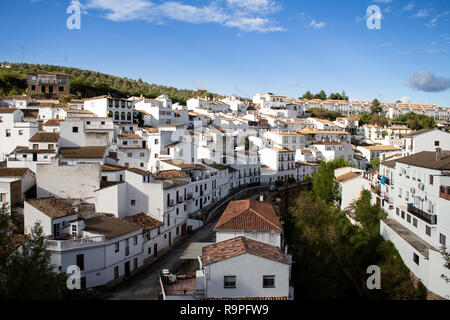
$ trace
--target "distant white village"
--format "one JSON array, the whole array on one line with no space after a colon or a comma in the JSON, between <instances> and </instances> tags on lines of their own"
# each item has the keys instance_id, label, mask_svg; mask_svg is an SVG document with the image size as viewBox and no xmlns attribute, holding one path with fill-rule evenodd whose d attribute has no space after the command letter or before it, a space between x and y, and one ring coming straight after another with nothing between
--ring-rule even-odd
<instances>
[{"instance_id":1,"label":"distant white village","mask_svg":"<svg viewBox=\"0 0 450 320\"><path fill-rule=\"evenodd\" d=\"M381 223L380 232L384 239L392 241L409 269L432 292L443 297L450 296L449 284L441 280L441 275L448 274L439 251L442 246L449 246L450 230L450 133L446 132L450 119L450 109L429 105L381 103L383 114L390 119L409 112L431 116L438 122L440 128L415 131L400 123L387 127L360 124L356 115L370 112L370 102L294 99L269 93L256 93L252 102L233 96L218 100L198 97L188 100L186 105L174 104L166 94L153 99L142 97L119 98L108 95L62 103L57 98L70 92L69 76L57 73L41 72L28 75L28 92L44 93L48 98L33 99L28 96L0 97L0 160L5 164L0 169L0 201L8 205L12 214L23 215L25 233L30 233L36 222L42 226L52 262L61 273L74 265L80 267L83 286L89 288L114 286L157 260L169 248L184 240L189 233L202 227L216 208L245 190L263 188L274 190L276 186L308 183L321 162L342 158L353 166L334 171L341 195L339 206L353 223L358 224L350 205L364 189L372 191L372 201L388 214ZM194 276L173 275L170 270L162 270L160 280L162 298L180 300L241 298L289 300L295 297L290 285L292 258L284 241L283 228L273 204L258 196L251 199L230 201L215 227L216 239L215 243L193 244L190 257L198 266ZM332 121L311 117L309 109L319 107L347 115ZM379 170L372 167L371 160L380 158Z\"/></svg>"}]
</instances>

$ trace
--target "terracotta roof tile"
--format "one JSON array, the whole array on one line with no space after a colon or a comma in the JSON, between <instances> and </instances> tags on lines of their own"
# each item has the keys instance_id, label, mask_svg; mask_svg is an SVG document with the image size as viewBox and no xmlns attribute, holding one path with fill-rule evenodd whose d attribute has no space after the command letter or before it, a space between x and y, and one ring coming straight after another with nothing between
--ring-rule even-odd
<instances>
[{"instance_id":1,"label":"terracotta roof tile","mask_svg":"<svg viewBox=\"0 0 450 320\"><path fill-rule=\"evenodd\" d=\"M254 200L243 200L239 201L234 201L229 204L223 213L216 226L215 225L215 230L233 230L256 231L283 231L282 226L278 217L271 203Z\"/></svg>"},{"instance_id":2,"label":"terracotta roof tile","mask_svg":"<svg viewBox=\"0 0 450 320\"><path fill-rule=\"evenodd\" d=\"M271 245L253 240L243 237L238 237L232 239L207 246L202 249L202 262L204 266L230 259L245 254L249 254L273 261L289 265L289 263L279 248Z\"/></svg>"},{"instance_id":3,"label":"terracotta roof tile","mask_svg":"<svg viewBox=\"0 0 450 320\"><path fill-rule=\"evenodd\" d=\"M190 178L188 175L180 171L176 170L167 170L163 171L160 171L160 172L153 175L155 179L160 180L180 179L181 178Z\"/></svg>"},{"instance_id":4,"label":"terracotta roof tile","mask_svg":"<svg viewBox=\"0 0 450 320\"><path fill-rule=\"evenodd\" d=\"M29 139L29 142L52 142L56 143L59 141L60 135L58 132L37 132L34 136Z\"/></svg>"},{"instance_id":5,"label":"terracotta roof tile","mask_svg":"<svg viewBox=\"0 0 450 320\"><path fill-rule=\"evenodd\" d=\"M360 176L360 174L355 172L350 172L346 173L335 178L339 182L346 182L351 180L355 178Z\"/></svg>"},{"instance_id":6,"label":"terracotta roof tile","mask_svg":"<svg viewBox=\"0 0 450 320\"><path fill-rule=\"evenodd\" d=\"M30 205L42 212L51 218L58 218L67 216L77 214L74 209L65 202L61 200L56 198L50 197L51 198L30 199L25 201Z\"/></svg>"},{"instance_id":7,"label":"terracotta roof tile","mask_svg":"<svg viewBox=\"0 0 450 320\"><path fill-rule=\"evenodd\" d=\"M130 216L129 216L125 218L126 221L137 224L143 228L145 232L158 228L164 225L164 223L156 219L145 213L141 213Z\"/></svg>"},{"instance_id":8,"label":"terracotta roof tile","mask_svg":"<svg viewBox=\"0 0 450 320\"><path fill-rule=\"evenodd\" d=\"M99 216L85 220L85 226L84 230L92 233L104 235L108 239L113 239L142 229L142 227L135 223L127 222L129 221L119 219L115 217L105 216Z\"/></svg>"}]
</instances>

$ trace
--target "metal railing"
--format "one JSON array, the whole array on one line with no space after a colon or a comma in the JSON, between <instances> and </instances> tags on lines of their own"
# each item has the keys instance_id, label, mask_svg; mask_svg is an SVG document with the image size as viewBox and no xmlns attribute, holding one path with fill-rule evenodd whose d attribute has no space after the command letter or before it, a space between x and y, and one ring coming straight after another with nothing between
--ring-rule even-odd
<instances>
[{"instance_id":1,"label":"metal railing","mask_svg":"<svg viewBox=\"0 0 450 320\"><path fill-rule=\"evenodd\" d=\"M437 224L437 217L436 215L425 212L424 211L417 208L411 203L409 203L407 207L408 212L420 219L428 223L429 224Z\"/></svg>"}]
</instances>

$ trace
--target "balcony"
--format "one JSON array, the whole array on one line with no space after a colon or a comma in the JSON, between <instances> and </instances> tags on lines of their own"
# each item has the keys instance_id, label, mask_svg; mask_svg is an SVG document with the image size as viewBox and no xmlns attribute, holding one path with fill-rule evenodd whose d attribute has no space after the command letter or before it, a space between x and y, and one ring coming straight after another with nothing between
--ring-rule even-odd
<instances>
[{"instance_id":1,"label":"balcony","mask_svg":"<svg viewBox=\"0 0 450 320\"><path fill-rule=\"evenodd\" d=\"M440 186L440 192L439 194L440 198L447 199L445 200L450 200L450 187L446 186Z\"/></svg>"},{"instance_id":2,"label":"balcony","mask_svg":"<svg viewBox=\"0 0 450 320\"><path fill-rule=\"evenodd\" d=\"M192 193L188 193L186 196L186 200L191 200L193 198L193 194Z\"/></svg>"},{"instance_id":3,"label":"balcony","mask_svg":"<svg viewBox=\"0 0 450 320\"><path fill-rule=\"evenodd\" d=\"M96 237L82 238L78 239L62 240L48 240L44 241L46 242L47 249L52 250L59 250L72 249L78 247L97 245L105 242L105 240L104 236L94 236Z\"/></svg>"},{"instance_id":4,"label":"balcony","mask_svg":"<svg viewBox=\"0 0 450 320\"><path fill-rule=\"evenodd\" d=\"M437 224L437 217L436 215L425 212L417 208L411 203L409 204L408 205L408 212L420 219L424 221L429 224Z\"/></svg>"},{"instance_id":5,"label":"balcony","mask_svg":"<svg viewBox=\"0 0 450 320\"><path fill-rule=\"evenodd\" d=\"M184 198L182 197L178 197L177 201L178 199L177 203L180 204L184 202Z\"/></svg>"},{"instance_id":6,"label":"balcony","mask_svg":"<svg viewBox=\"0 0 450 320\"><path fill-rule=\"evenodd\" d=\"M168 207L174 207L175 205L175 200L168 200L168 204L167 202Z\"/></svg>"},{"instance_id":7,"label":"balcony","mask_svg":"<svg viewBox=\"0 0 450 320\"><path fill-rule=\"evenodd\" d=\"M371 185L371 189L370 187L371 192L379 196L381 195L381 190L380 186L375 186Z\"/></svg>"}]
</instances>

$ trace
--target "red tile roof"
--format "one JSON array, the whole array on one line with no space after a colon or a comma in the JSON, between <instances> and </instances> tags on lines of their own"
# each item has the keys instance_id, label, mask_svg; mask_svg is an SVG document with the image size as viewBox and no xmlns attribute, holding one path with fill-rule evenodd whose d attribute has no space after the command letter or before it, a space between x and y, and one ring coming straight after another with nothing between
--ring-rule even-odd
<instances>
[{"instance_id":1,"label":"red tile roof","mask_svg":"<svg viewBox=\"0 0 450 320\"><path fill-rule=\"evenodd\" d=\"M202 262L204 266L230 259L245 254L249 254L277 262L289 265L290 264L279 248L271 245L253 240L243 237L238 237L232 239L207 246L202 249Z\"/></svg>"},{"instance_id":2,"label":"red tile roof","mask_svg":"<svg viewBox=\"0 0 450 320\"><path fill-rule=\"evenodd\" d=\"M282 231L282 226L271 203L264 202L253 200L244 200L231 202L225 210L214 229L217 230L231 230L254 231Z\"/></svg>"}]
</instances>

